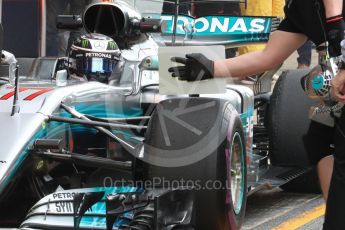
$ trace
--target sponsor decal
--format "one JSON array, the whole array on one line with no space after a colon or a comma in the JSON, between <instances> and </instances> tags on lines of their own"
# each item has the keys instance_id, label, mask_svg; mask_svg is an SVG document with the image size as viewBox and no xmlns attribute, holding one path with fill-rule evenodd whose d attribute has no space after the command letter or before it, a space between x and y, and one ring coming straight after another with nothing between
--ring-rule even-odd
<instances>
[{"instance_id":1,"label":"sponsor decal","mask_svg":"<svg viewBox=\"0 0 345 230\"><path fill-rule=\"evenodd\" d=\"M109 43L108 41L108 45L107 50L118 50L118 46L117 45L114 41L110 41Z\"/></svg>"},{"instance_id":2,"label":"sponsor decal","mask_svg":"<svg viewBox=\"0 0 345 230\"><path fill-rule=\"evenodd\" d=\"M62 201L60 202L56 202L55 204L56 212L61 213L61 212L65 213L66 212L70 213L74 211L73 210L71 202L68 202Z\"/></svg>"},{"instance_id":3,"label":"sponsor decal","mask_svg":"<svg viewBox=\"0 0 345 230\"><path fill-rule=\"evenodd\" d=\"M89 40L85 39L82 39L81 42L81 46L84 48L89 48Z\"/></svg>"},{"instance_id":4,"label":"sponsor decal","mask_svg":"<svg viewBox=\"0 0 345 230\"><path fill-rule=\"evenodd\" d=\"M73 213L73 199L76 193L72 192L73 193L56 193L52 194L53 196L53 200L57 200L53 203L55 204L55 209L57 213ZM59 201L59 199L71 199L71 201ZM90 212L94 211L93 210L91 206L87 211Z\"/></svg>"},{"instance_id":5,"label":"sponsor decal","mask_svg":"<svg viewBox=\"0 0 345 230\"><path fill-rule=\"evenodd\" d=\"M55 203L55 209L57 213L73 213L74 211L73 206L73 202L65 201L60 201ZM93 210L91 206L88 210L87 208L87 212L92 212Z\"/></svg>"},{"instance_id":6,"label":"sponsor decal","mask_svg":"<svg viewBox=\"0 0 345 230\"><path fill-rule=\"evenodd\" d=\"M176 29L177 35L186 35L186 26L194 28L193 30L190 30L189 34L195 36L212 36L216 35L221 36L232 35L237 34L242 35L265 34L269 34L271 27L271 18L267 17L247 17L225 16L208 16L194 19L193 17L179 15L177 22L177 27ZM161 18L166 24L166 30L162 33L167 34L173 34L173 26L174 16L170 15L162 15Z\"/></svg>"},{"instance_id":7,"label":"sponsor decal","mask_svg":"<svg viewBox=\"0 0 345 230\"><path fill-rule=\"evenodd\" d=\"M104 50L106 47L106 42L104 41L95 41L97 42L93 42L93 48L100 50Z\"/></svg>"},{"instance_id":8,"label":"sponsor decal","mask_svg":"<svg viewBox=\"0 0 345 230\"><path fill-rule=\"evenodd\" d=\"M107 58L111 59L111 54L101 53L86 53L85 56L88 57L92 57L103 58Z\"/></svg>"},{"instance_id":9,"label":"sponsor decal","mask_svg":"<svg viewBox=\"0 0 345 230\"><path fill-rule=\"evenodd\" d=\"M53 195L53 199L73 199L76 193L77 195L78 193L71 192L73 193L54 193Z\"/></svg>"},{"instance_id":10,"label":"sponsor decal","mask_svg":"<svg viewBox=\"0 0 345 230\"><path fill-rule=\"evenodd\" d=\"M89 41L91 45L89 48L91 48L95 50L102 51L106 51L106 50L108 46L108 41L102 40L89 40Z\"/></svg>"}]
</instances>

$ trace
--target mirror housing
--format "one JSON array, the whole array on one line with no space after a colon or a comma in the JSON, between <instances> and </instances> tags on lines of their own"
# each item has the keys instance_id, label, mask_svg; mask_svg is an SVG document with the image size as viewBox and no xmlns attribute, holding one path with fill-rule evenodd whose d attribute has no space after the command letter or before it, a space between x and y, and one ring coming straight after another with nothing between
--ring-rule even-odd
<instances>
[{"instance_id":1,"label":"mirror housing","mask_svg":"<svg viewBox=\"0 0 345 230\"><path fill-rule=\"evenodd\" d=\"M56 27L57 29L76 30L80 29L83 27L83 23L82 16L80 15L58 15L56 18Z\"/></svg>"},{"instance_id":2,"label":"mirror housing","mask_svg":"<svg viewBox=\"0 0 345 230\"><path fill-rule=\"evenodd\" d=\"M142 33L159 33L161 32L162 20L160 19L146 18L144 18L139 22L134 23L134 28L138 30Z\"/></svg>"}]
</instances>

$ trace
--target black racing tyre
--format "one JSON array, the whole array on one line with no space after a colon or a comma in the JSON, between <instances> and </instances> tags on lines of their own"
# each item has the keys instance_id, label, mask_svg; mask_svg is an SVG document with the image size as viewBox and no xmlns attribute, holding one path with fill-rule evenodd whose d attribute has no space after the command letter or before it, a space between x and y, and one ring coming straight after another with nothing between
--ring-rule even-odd
<instances>
[{"instance_id":1,"label":"black racing tyre","mask_svg":"<svg viewBox=\"0 0 345 230\"><path fill-rule=\"evenodd\" d=\"M182 99L174 99L161 102L159 106L169 112L177 111L181 104L185 106L185 111L190 111L177 117L201 131L202 135L194 135L184 127L177 124L171 119L166 119L163 125L160 119L163 110L157 109L152 115L146 137L146 144L150 147L146 147L145 154L153 157L163 151L168 162L174 154L182 154L186 157L195 157L194 153L201 154L207 152L206 156L195 162L185 165L170 167L158 165L152 161L146 164L145 179L157 182L157 178L165 182L157 186L166 187L168 182L185 180L186 184L181 183L178 185L194 186L195 192L195 210L194 228L200 230L239 229L243 221L245 212L247 187L246 156L245 144L242 124L238 114L231 104L224 100L205 98L186 98ZM167 133L171 141L171 146L164 145ZM202 107L210 103L215 105L212 107ZM213 147L213 139L217 139L217 145ZM165 126L168 133L161 132ZM193 108L203 108L203 109L193 111ZM171 184L174 188L176 185Z\"/></svg>"},{"instance_id":2,"label":"black racing tyre","mask_svg":"<svg viewBox=\"0 0 345 230\"><path fill-rule=\"evenodd\" d=\"M310 122L308 115L309 107L316 104L313 101L307 97L301 86L301 78L307 74L309 70L290 70L282 73L275 85L271 98L268 115L268 130L270 142L270 157L271 163L275 166L283 166L305 168L311 167L303 141L303 136L307 133ZM296 192L318 192L319 190L318 182L315 168L310 171L282 186L281 187L285 190ZM307 179L309 183L305 183Z\"/></svg>"}]
</instances>

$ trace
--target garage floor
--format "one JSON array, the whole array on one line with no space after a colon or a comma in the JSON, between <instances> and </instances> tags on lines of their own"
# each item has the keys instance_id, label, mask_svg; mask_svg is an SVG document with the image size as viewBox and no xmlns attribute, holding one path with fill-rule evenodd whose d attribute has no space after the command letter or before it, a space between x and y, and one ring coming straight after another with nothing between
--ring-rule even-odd
<instances>
[{"instance_id":1,"label":"garage floor","mask_svg":"<svg viewBox=\"0 0 345 230\"><path fill-rule=\"evenodd\" d=\"M323 222L324 207L324 202L321 194L309 194L287 193L278 188L271 190L265 190L257 193L248 198L245 221L242 230L292 230L296 229L301 230L320 230Z\"/></svg>"}]
</instances>

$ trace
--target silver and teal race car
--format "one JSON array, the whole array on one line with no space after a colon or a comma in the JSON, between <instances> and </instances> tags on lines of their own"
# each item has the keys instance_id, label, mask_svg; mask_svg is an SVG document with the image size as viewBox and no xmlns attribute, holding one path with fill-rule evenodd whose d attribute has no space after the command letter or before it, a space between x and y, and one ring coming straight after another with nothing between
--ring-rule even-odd
<instances>
[{"instance_id":1,"label":"silver and teal race car","mask_svg":"<svg viewBox=\"0 0 345 230\"><path fill-rule=\"evenodd\" d=\"M195 18L188 13L179 11L179 7L190 4L185 1L140 0L136 1L115 0L95 2L88 6L79 21L77 16L62 17L58 26L67 28L82 26L88 32L108 35L118 43L125 63L120 79L116 84L105 84L97 82L81 82L70 78L64 86L56 77L64 71L61 58L17 58L20 67L14 79L8 79L4 74L0 79L0 199L1 227L17 227L21 229L167 229L233 229L239 229L243 221L247 197L260 189L280 186L287 190L316 190L311 186L316 181L310 169L302 142L302 137L308 125L307 113L303 113L311 103L303 94L298 81L306 72L290 71L282 73L271 95L272 78L277 69L250 78L246 81L233 81L226 85L226 92L222 94L204 94L164 95L159 93L159 65L158 51L160 46L197 46L223 45L229 47L267 41L269 35L279 24L279 18L270 17L211 15ZM173 12L161 12L166 3L173 8ZM232 0L233 4L245 4L245 2ZM209 1L198 1L198 5Z\"/></svg>"}]
</instances>

